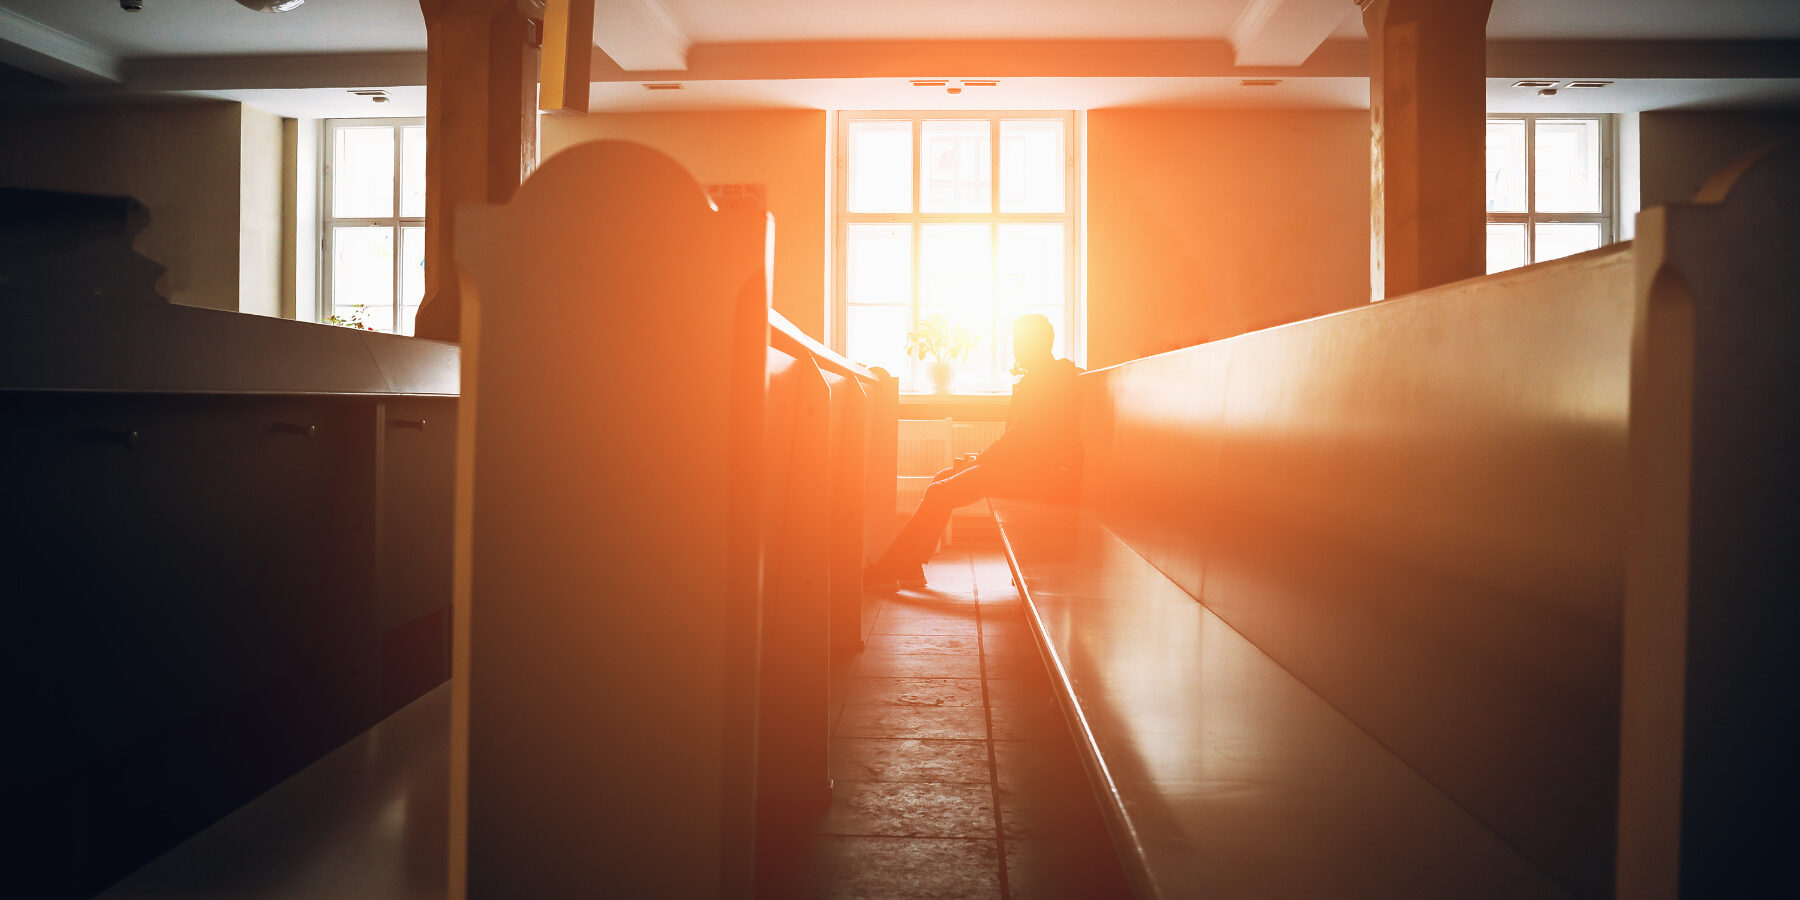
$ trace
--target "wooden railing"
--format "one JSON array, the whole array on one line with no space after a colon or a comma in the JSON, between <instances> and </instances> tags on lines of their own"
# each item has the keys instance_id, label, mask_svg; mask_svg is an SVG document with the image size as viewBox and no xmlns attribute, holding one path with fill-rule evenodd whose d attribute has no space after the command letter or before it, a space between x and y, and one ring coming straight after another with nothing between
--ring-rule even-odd
<instances>
[{"instance_id":1,"label":"wooden railing","mask_svg":"<svg viewBox=\"0 0 1800 900\"><path fill-rule=\"evenodd\" d=\"M568 149L547 162L506 206L465 210L456 239L469 290L464 296L464 393L458 495L457 636L453 706L451 891L453 895L745 896L768 884L784 830L827 799L826 714L830 647L852 648L860 633L854 600L863 556L883 538L876 513L892 509L895 384L825 351L768 310L768 219L757 210L715 209L680 165L641 145L607 141Z\"/></svg>"}]
</instances>

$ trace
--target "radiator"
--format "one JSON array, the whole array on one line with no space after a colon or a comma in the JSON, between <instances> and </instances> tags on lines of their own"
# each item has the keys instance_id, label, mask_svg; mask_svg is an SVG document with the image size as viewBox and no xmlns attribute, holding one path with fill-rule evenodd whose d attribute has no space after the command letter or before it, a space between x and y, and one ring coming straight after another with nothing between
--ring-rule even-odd
<instances>
[{"instance_id":1,"label":"radiator","mask_svg":"<svg viewBox=\"0 0 1800 900\"><path fill-rule=\"evenodd\" d=\"M897 465L897 512L910 514L921 501L932 476L950 465L954 456L983 450L1002 434L1006 424L1002 422L980 421L961 422L946 418L927 420L900 420L898 432Z\"/></svg>"}]
</instances>

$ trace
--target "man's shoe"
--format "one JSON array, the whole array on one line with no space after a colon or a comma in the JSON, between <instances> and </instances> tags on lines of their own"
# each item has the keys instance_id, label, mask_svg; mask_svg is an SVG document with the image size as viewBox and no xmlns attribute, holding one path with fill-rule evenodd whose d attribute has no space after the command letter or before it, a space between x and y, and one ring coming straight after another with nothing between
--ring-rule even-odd
<instances>
[{"instance_id":1,"label":"man's shoe","mask_svg":"<svg viewBox=\"0 0 1800 900\"><path fill-rule=\"evenodd\" d=\"M903 568L893 577L900 587L910 589L921 589L926 587L927 583L921 564Z\"/></svg>"}]
</instances>

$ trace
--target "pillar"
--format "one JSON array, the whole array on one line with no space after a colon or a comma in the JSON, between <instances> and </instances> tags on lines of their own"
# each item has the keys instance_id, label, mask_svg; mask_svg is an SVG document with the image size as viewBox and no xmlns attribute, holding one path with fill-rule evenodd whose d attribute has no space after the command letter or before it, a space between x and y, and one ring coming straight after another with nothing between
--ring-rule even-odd
<instances>
[{"instance_id":1,"label":"pillar","mask_svg":"<svg viewBox=\"0 0 1800 900\"><path fill-rule=\"evenodd\" d=\"M1362 0L1371 56L1372 184L1372 300L1397 296L1485 273L1485 28L1492 0Z\"/></svg>"},{"instance_id":2,"label":"pillar","mask_svg":"<svg viewBox=\"0 0 1800 900\"><path fill-rule=\"evenodd\" d=\"M465 205L506 203L536 162L537 52L530 42L531 25L515 0L419 0L428 31L427 70L427 134L425 234L425 296L416 320L416 335L450 342L459 340L461 310L454 241L456 209Z\"/></svg>"}]
</instances>

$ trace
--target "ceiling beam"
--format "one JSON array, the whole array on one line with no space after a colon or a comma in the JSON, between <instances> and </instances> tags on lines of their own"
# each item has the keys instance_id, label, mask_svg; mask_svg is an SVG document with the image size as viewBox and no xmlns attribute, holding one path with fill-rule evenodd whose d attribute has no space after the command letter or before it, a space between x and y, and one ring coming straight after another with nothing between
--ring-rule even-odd
<instances>
[{"instance_id":1,"label":"ceiling beam","mask_svg":"<svg viewBox=\"0 0 1800 900\"><path fill-rule=\"evenodd\" d=\"M121 79L121 60L114 54L60 31L0 7L0 62L64 84L81 85L118 83Z\"/></svg>"},{"instance_id":2,"label":"ceiling beam","mask_svg":"<svg viewBox=\"0 0 1800 900\"><path fill-rule=\"evenodd\" d=\"M1345 20L1358 10L1353 0L1252 0L1234 23L1228 36L1237 66L1298 66L1305 62Z\"/></svg>"},{"instance_id":3,"label":"ceiling beam","mask_svg":"<svg viewBox=\"0 0 1800 900\"><path fill-rule=\"evenodd\" d=\"M1239 67L1234 65L1229 44L1215 40L1058 40L962 41L871 41L696 44L690 50L684 70L630 71L603 56L595 56L592 78L594 82L746 80L807 78L932 77L1367 77L1368 51L1363 41L1329 41L1300 67Z\"/></svg>"},{"instance_id":4,"label":"ceiling beam","mask_svg":"<svg viewBox=\"0 0 1800 900\"><path fill-rule=\"evenodd\" d=\"M426 84L426 54L418 51L332 54L276 54L187 57L150 57L131 60L126 67L126 88L136 91L179 91L249 89L380 88Z\"/></svg>"},{"instance_id":5,"label":"ceiling beam","mask_svg":"<svg viewBox=\"0 0 1800 900\"><path fill-rule=\"evenodd\" d=\"M594 43L623 71L684 71L687 67L687 53L693 42L678 21L660 0L595 0L593 23Z\"/></svg>"}]
</instances>

